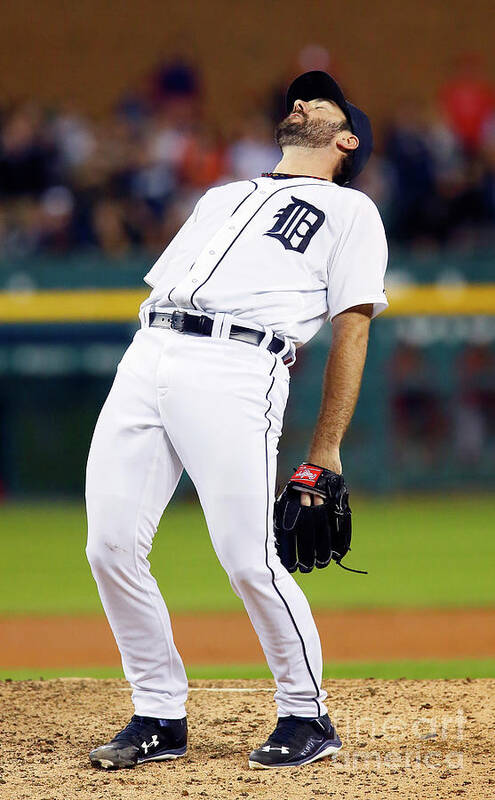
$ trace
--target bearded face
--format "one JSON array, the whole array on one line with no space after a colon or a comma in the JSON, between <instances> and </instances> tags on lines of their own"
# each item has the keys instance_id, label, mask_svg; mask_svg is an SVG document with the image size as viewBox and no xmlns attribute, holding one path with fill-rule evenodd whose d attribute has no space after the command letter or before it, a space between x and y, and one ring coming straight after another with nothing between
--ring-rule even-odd
<instances>
[{"instance_id":1,"label":"bearded face","mask_svg":"<svg viewBox=\"0 0 495 800\"><path fill-rule=\"evenodd\" d=\"M277 125L275 132L275 140L281 148L290 145L311 148L323 148L329 146L337 134L350 128L347 121L335 122L319 119L311 119L302 111L298 111L299 117L288 116Z\"/></svg>"}]
</instances>

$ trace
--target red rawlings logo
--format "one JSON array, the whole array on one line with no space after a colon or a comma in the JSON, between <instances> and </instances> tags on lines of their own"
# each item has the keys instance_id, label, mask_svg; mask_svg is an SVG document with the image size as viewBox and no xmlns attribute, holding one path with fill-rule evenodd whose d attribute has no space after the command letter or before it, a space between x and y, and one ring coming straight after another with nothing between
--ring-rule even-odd
<instances>
[{"instance_id":1,"label":"red rawlings logo","mask_svg":"<svg viewBox=\"0 0 495 800\"><path fill-rule=\"evenodd\" d=\"M308 486L314 487L318 479L324 470L316 467L312 467L302 464L291 477L290 481L296 481L304 484Z\"/></svg>"}]
</instances>

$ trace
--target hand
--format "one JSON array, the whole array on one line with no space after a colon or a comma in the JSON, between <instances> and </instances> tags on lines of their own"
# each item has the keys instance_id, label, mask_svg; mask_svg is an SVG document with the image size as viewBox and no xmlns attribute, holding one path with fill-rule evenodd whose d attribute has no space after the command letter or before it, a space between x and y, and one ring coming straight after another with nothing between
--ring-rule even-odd
<instances>
[{"instance_id":1,"label":"hand","mask_svg":"<svg viewBox=\"0 0 495 800\"><path fill-rule=\"evenodd\" d=\"M316 464L334 472L338 474L342 474L342 468L339 451L337 451L328 457L318 460L317 453L315 458L312 452L308 459L309 463ZM324 500L321 496L310 493L302 492L300 500L302 506L320 505L324 503Z\"/></svg>"},{"instance_id":2,"label":"hand","mask_svg":"<svg viewBox=\"0 0 495 800\"><path fill-rule=\"evenodd\" d=\"M348 491L344 481L343 475L308 462L303 462L294 473L274 505L274 535L277 552L283 566L290 572L294 572L298 569L303 573L311 572L315 566L320 569L326 567L333 559L339 564L350 548L351 534L351 512L348 500Z\"/></svg>"}]
</instances>

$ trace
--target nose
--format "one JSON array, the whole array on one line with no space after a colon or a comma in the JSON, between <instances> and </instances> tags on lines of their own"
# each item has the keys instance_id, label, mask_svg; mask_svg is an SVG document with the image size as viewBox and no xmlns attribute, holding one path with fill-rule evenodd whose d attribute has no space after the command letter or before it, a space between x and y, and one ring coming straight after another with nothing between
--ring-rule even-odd
<instances>
[{"instance_id":1,"label":"nose","mask_svg":"<svg viewBox=\"0 0 495 800\"><path fill-rule=\"evenodd\" d=\"M297 99L294 101L293 110L292 114L293 113L297 111L303 113L303 114L307 112L307 103L301 99Z\"/></svg>"}]
</instances>

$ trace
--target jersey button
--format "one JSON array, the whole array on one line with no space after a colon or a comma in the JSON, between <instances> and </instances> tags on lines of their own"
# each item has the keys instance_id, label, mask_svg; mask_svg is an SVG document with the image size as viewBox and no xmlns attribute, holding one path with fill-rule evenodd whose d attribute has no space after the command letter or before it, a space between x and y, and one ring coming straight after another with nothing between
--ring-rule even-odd
<instances>
[{"instance_id":1,"label":"jersey button","mask_svg":"<svg viewBox=\"0 0 495 800\"><path fill-rule=\"evenodd\" d=\"M215 253L215 251L214 250L210 250L209 253L210 255L214 255Z\"/></svg>"},{"instance_id":2,"label":"jersey button","mask_svg":"<svg viewBox=\"0 0 495 800\"><path fill-rule=\"evenodd\" d=\"M235 230L235 226L234 225L230 225L229 228L229 230L233 231Z\"/></svg>"},{"instance_id":3,"label":"jersey button","mask_svg":"<svg viewBox=\"0 0 495 800\"><path fill-rule=\"evenodd\" d=\"M192 284L197 284L198 282L198 280L196 279L192 279Z\"/></svg>"},{"instance_id":4,"label":"jersey button","mask_svg":"<svg viewBox=\"0 0 495 800\"><path fill-rule=\"evenodd\" d=\"M264 190L260 190L260 195L266 195L266 191Z\"/></svg>"}]
</instances>

